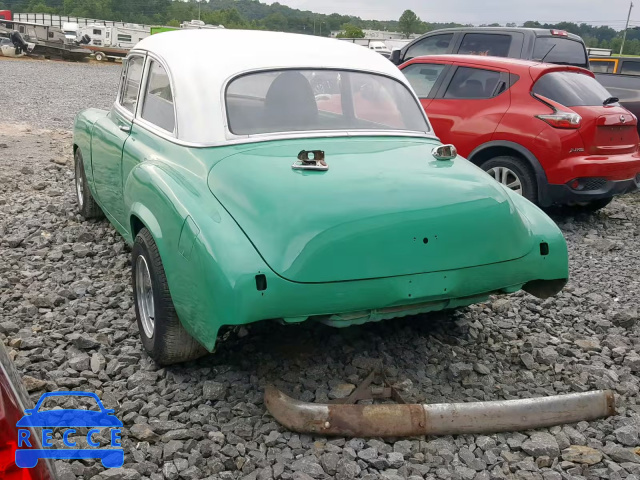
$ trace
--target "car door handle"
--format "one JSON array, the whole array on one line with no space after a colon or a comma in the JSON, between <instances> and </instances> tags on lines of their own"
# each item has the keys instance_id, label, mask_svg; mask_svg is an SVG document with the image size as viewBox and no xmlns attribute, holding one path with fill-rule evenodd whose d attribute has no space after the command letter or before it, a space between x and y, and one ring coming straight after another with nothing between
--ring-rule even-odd
<instances>
[{"instance_id":1,"label":"car door handle","mask_svg":"<svg viewBox=\"0 0 640 480\"><path fill-rule=\"evenodd\" d=\"M129 125L119 125L119 128L122 132L129 133L131 132L131 126Z\"/></svg>"}]
</instances>

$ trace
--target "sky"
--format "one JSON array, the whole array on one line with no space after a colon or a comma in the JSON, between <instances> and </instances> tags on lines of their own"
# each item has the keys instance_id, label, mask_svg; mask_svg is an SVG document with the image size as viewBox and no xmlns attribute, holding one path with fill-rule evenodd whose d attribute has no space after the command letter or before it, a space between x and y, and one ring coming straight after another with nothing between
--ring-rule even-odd
<instances>
[{"instance_id":1,"label":"sky","mask_svg":"<svg viewBox=\"0 0 640 480\"><path fill-rule=\"evenodd\" d=\"M503 24L507 22L515 22L520 24L528 20L552 23L563 21L585 22L595 25L608 25L619 30L624 28L629 8L629 0L277 0L282 4L295 8L328 14L335 13L359 16L364 19L390 20L399 18L405 9L411 9L424 21L439 22L454 21L460 23L480 24L497 22ZM630 21L634 25L640 25L640 0L636 0ZM274 0L267 0L268 4Z\"/></svg>"}]
</instances>

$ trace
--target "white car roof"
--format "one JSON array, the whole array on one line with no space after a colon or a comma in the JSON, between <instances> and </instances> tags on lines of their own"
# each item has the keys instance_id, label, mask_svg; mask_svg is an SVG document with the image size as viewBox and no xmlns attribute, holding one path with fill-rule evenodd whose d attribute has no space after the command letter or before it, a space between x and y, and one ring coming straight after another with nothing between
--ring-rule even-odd
<instances>
[{"instance_id":1,"label":"white car roof","mask_svg":"<svg viewBox=\"0 0 640 480\"><path fill-rule=\"evenodd\" d=\"M221 29L191 29L166 32L152 35L140 41L130 53L146 52L160 60L169 71L176 111L177 131L177 140L183 143L205 146L225 144L240 138L228 131L224 99L227 82L240 74L256 70L298 68L321 68L354 70L382 74L396 79L413 91L405 77L396 66L376 52L350 42L308 35L261 31Z\"/></svg>"}]
</instances>

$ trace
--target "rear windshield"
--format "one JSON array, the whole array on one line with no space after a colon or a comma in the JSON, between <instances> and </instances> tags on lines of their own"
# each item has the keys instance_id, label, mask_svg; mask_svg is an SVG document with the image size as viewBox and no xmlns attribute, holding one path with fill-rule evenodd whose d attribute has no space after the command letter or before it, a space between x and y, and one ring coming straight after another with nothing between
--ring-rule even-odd
<instances>
[{"instance_id":1,"label":"rear windshield","mask_svg":"<svg viewBox=\"0 0 640 480\"><path fill-rule=\"evenodd\" d=\"M588 64L585 46L581 42L563 37L538 37L535 42L532 60L539 61L543 61L547 63L561 64L570 65L588 68Z\"/></svg>"},{"instance_id":2,"label":"rear windshield","mask_svg":"<svg viewBox=\"0 0 640 480\"><path fill-rule=\"evenodd\" d=\"M539 95L543 96L568 107L577 106L601 106L605 100L612 96L609 92L593 78L587 75L575 72L553 72L544 75L536 82L533 88L533 93Z\"/></svg>"},{"instance_id":3,"label":"rear windshield","mask_svg":"<svg viewBox=\"0 0 640 480\"><path fill-rule=\"evenodd\" d=\"M420 105L407 87L399 81L378 74L337 70L306 70L291 70L269 71L248 74L234 79L229 85L226 92L226 105L230 131L235 134L246 135L279 132L333 130L400 130L428 132L429 128Z\"/></svg>"}]
</instances>

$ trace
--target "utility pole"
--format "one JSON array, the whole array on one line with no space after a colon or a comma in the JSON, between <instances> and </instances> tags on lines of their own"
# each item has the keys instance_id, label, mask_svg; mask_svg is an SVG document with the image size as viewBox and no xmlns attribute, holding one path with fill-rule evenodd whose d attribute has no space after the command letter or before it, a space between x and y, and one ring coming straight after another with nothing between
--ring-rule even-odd
<instances>
[{"instance_id":1,"label":"utility pole","mask_svg":"<svg viewBox=\"0 0 640 480\"><path fill-rule=\"evenodd\" d=\"M623 36L622 45L621 44L620 55L624 54L623 53L624 45L626 40L627 32L629 24L631 12L633 7L633 2L631 1L625 28Z\"/></svg>"}]
</instances>

